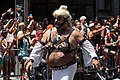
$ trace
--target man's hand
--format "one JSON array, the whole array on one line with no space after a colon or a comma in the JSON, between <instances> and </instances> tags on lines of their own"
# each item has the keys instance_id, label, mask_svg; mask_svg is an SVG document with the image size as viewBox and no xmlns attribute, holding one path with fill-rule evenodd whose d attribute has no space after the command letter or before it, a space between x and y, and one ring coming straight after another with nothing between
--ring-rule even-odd
<instances>
[{"instance_id":1,"label":"man's hand","mask_svg":"<svg viewBox=\"0 0 120 80\"><path fill-rule=\"evenodd\" d=\"M53 48L53 43L52 42L48 42L45 46L48 50L49 49Z\"/></svg>"},{"instance_id":2,"label":"man's hand","mask_svg":"<svg viewBox=\"0 0 120 80\"><path fill-rule=\"evenodd\" d=\"M27 72L33 71L32 70L33 64L32 60L29 60L27 58L24 64L24 67Z\"/></svg>"},{"instance_id":3,"label":"man's hand","mask_svg":"<svg viewBox=\"0 0 120 80\"><path fill-rule=\"evenodd\" d=\"M95 59L92 59L92 63L94 67L98 70L100 70L100 64L99 60Z\"/></svg>"}]
</instances>

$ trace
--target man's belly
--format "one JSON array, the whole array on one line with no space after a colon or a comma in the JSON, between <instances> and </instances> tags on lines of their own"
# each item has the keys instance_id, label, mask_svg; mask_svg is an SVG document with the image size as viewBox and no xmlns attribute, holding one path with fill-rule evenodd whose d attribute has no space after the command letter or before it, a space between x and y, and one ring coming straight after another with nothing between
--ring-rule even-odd
<instances>
[{"instance_id":1,"label":"man's belly","mask_svg":"<svg viewBox=\"0 0 120 80\"><path fill-rule=\"evenodd\" d=\"M49 66L53 67L62 66L70 62L71 61L77 59L75 57L75 53L72 53L75 51L71 52L68 52L64 53L60 51L53 51L53 52L46 56L48 60L47 59Z\"/></svg>"}]
</instances>

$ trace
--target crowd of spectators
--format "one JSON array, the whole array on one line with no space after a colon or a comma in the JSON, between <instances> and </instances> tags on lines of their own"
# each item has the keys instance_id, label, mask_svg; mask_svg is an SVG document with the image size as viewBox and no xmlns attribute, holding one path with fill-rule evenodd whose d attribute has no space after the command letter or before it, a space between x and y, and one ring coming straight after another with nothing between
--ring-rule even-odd
<instances>
[{"instance_id":1,"label":"crowd of spectators","mask_svg":"<svg viewBox=\"0 0 120 80\"><path fill-rule=\"evenodd\" d=\"M110 68L115 68L120 66L119 60L120 46L120 39L119 41L120 33L120 17L118 14L117 18L111 17L113 16L108 16L107 18L103 19L99 19L87 21L87 20L86 16L81 16L80 19L76 19L74 23L74 27L72 28L78 29L86 38L87 39L91 42L94 47L95 48L100 60L101 60L102 67L107 68L107 69Z\"/></svg>"},{"instance_id":2,"label":"crowd of spectators","mask_svg":"<svg viewBox=\"0 0 120 80\"><path fill-rule=\"evenodd\" d=\"M16 62L15 60L15 56L17 56L20 63L21 63L23 59L25 59L28 55L29 57L29 54L32 49L37 42L42 38L42 34L44 33L41 24L42 26L42 24L34 20L33 17L29 16L28 17L28 22L27 24L23 22L22 22L17 18L11 15L14 15L14 11L13 13L8 15L8 13L11 13L11 11L7 12L3 13L1 17L0 24L0 49L1 47L0 56L0 60L1 64L0 65L0 70L3 70L3 74L8 74L8 70L10 67L10 74L11 72L15 74L15 66ZM6 18L6 16L9 17L11 18Z\"/></svg>"},{"instance_id":3,"label":"crowd of spectators","mask_svg":"<svg viewBox=\"0 0 120 80\"><path fill-rule=\"evenodd\" d=\"M41 39L43 34L46 30L46 29L50 29L55 26L54 25L47 23L45 27L47 28L45 29L43 29L43 24L45 23L35 21L33 16L28 16L28 23L20 22L20 20L16 18L14 18L14 12L11 11L8 19L7 17L5 16L9 14L6 12L1 15L0 24L0 63L0 70L2 70L4 66L3 63L3 62L7 61L8 58L6 56L10 57L11 72L15 72L15 63L16 65L15 58L16 54L18 57L19 62L21 62L25 57L29 56L30 53L35 44ZM80 19L73 20L73 28L79 30L83 35L83 36L91 42L95 48L101 61L102 67L107 68L115 67L119 67L120 65L119 56L120 58L120 16L117 16L117 18L115 18L111 16L109 16L106 18L105 19L93 20L88 21L86 17L87 16L81 16ZM45 19L46 21L46 18ZM15 50L16 49L18 50Z\"/></svg>"}]
</instances>

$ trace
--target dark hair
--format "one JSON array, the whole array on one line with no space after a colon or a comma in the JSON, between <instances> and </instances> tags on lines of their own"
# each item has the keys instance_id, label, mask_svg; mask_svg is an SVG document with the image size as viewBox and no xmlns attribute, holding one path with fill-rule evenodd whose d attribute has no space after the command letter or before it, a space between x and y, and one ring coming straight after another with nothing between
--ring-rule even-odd
<instances>
[{"instance_id":1,"label":"dark hair","mask_svg":"<svg viewBox=\"0 0 120 80\"><path fill-rule=\"evenodd\" d=\"M94 22L94 26L95 26L99 23L100 23L101 26L103 24L99 22L98 22Z\"/></svg>"},{"instance_id":2,"label":"dark hair","mask_svg":"<svg viewBox=\"0 0 120 80\"><path fill-rule=\"evenodd\" d=\"M6 38L8 31L9 30L3 29L1 35L5 38Z\"/></svg>"},{"instance_id":3,"label":"dark hair","mask_svg":"<svg viewBox=\"0 0 120 80\"><path fill-rule=\"evenodd\" d=\"M100 22L95 21L94 23L94 27L95 26Z\"/></svg>"}]
</instances>

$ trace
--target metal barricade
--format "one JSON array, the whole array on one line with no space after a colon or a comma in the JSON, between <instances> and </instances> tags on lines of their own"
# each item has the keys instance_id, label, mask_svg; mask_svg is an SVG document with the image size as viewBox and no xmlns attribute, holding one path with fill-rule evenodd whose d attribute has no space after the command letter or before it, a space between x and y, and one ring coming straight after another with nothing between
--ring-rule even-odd
<instances>
[{"instance_id":1,"label":"metal barricade","mask_svg":"<svg viewBox=\"0 0 120 80\"><path fill-rule=\"evenodd\" d=\"M108 78L113 78L113 76L118 75L118 70L119 72L120 68L115 68L113 67L108 70L103 70L99 71L91 67L87 67L87 68L82 65L84 64L80 62L83 62L81 53L77 56L79 56L78 59L78 63L79 63L77 71L75 75L75 76L74 80L79 80L77 79L82 80L84 77L85 79L86 80L88 79L86 78L92 77L93 79L97 76L94 75L97 75L100 80L104 80ZM10 65L10 64L9 60L7 61L9 62L5 62L3 65L7 67L7 71L5 68L6 71L2 71L4 72L8 72L8 74L1 76L0 79L3 78L4 80L11 79L9 78L14 77L14 79L12 80L16 79L14 80L19 80L23 75L20 74L20 62L18 60L18 56L15 56L16 65L15 66L15 75L10 75L10 70L9 70L11 66ZM48 74L48 71L47 67L45 67L46 69L46 74L44 75L45 79L45 80L49 80L49 78L51 75L49 75L51 73ZM9 49L12 51L17 51L17 52L21 50L22 49ZM32 74L30 75L34 75L36 74ZM6 59L10 59L11 58L8 58ZM50 76L48 78L48 75ZM29 48L28 50L30 50Z\"/></svg>"}]
</instances>

